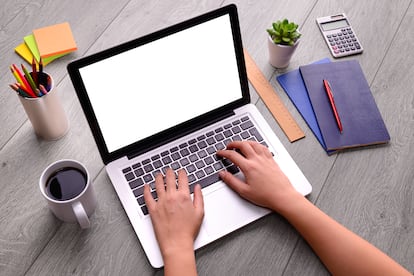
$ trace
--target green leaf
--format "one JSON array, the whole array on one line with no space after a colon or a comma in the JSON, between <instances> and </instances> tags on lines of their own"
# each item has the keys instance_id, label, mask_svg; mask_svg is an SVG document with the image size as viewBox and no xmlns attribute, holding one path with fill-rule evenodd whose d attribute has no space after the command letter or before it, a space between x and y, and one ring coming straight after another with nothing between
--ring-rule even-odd
<instances>
[{"instance_id":1,"label":"green leaf","mask_svg":"<svg viewBox=\"0 0 414 276\"><path fill-rule=\"evenodd\" d=\"M286 37L282 37L282 41L286 43L288 43L292 40L290 38Z\"/></svg>"}]
</instances>

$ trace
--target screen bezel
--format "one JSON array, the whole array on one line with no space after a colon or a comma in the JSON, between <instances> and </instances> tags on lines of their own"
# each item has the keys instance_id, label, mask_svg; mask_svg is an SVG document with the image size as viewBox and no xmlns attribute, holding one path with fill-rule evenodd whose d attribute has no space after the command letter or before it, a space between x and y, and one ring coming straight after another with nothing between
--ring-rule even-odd
<instances>
[{"instance_id":1,"label":"screen bezel","mask_svg":"<svg viewBox=\"0 0 414 276\"><path fill-rule=\"evenodd\" d=\"M91 130L104 164L108 163L124 156L132 157L150 150L179 137L187 134L196 130L195 126L201 128L212 122L216 121L231 114L234 109L250 102L250 97L242 44L236 5L232 4L166 28L144 36L119 45L76 60L68 64L67 69ZM226 105L175 126L144 139L111 152L109 152L86 90L80 74L80 69L84 67L97 62L132 49L205 22L227 14L229 15L233 37L233 41L239 74L240 84L243 97Z\"/></svg>"}]
</instances>

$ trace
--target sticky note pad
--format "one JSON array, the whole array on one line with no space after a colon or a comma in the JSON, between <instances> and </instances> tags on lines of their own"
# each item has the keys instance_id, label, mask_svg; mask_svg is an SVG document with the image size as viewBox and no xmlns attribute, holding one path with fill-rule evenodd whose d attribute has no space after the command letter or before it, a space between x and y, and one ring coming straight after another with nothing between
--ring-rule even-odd
<instances>
[{"instance_id":1,"label":"sticky note pad","mask_svg":"<svg viewBox=\"0 0 414 276\"><path fill-rule=\"evenodd\" d=\"M24 40L25 44L27 49L31 52L31 55L29 63L31 63L33 56L39 64L40 60L40 54L33 34L30 35L26 36L25 35ZM47 57L42 59L43 63L44 66L56 59L67 54L68 53L63 53L65 54L60 54ZM18 48L20 46L19 44ZM18 52L17 49L16 52Z\"/></svg>"},{"instance_id":2,"label":"sticky note pad","mask_svg":"<svg viewBox=\"0 0 414 276\"><path fill-rule=\"evenodd\" d=\"M33 34L37 45L37 48L42 59L45 58L61 54L65 54L77 50L77 46L72 33L70 26L68 22L63 23L54 25L46 27L33 30Z\"/></svg>"}]
</instances>

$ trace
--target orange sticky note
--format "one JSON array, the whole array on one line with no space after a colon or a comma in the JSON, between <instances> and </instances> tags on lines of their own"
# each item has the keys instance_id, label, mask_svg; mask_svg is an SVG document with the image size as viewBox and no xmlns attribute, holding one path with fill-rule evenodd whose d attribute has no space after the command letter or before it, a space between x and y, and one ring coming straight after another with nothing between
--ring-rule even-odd
<instances>
[{"instance_id":1,"label":"orange sticky note","mask_svg":"<svg viewBox=\"0 0 414 276\"><path fill-rule=\"evenodd\" d=\"M41 57L44 58L60 54L65 54L77 50L77 46L72 33L70 26L68 22L63 23L54 25L34 30L33 29L33 34L35 38L38 49Z\"/></svg>"}]
</instances>

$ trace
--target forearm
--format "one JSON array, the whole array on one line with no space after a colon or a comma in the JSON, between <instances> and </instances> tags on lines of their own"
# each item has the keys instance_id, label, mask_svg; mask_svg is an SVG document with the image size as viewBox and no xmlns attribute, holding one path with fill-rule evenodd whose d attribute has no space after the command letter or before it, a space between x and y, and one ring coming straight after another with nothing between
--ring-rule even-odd
<instances>
[{"instance_id":1,"label":"forearm","mask_svg":"<svg viewBox=\"0 0 414 276\"><path fill-rule=\"evenodd\" d=\"M328 269L334 275L412 275L385 254L369 243L347 229L335 221L316 207L304 197L298 197L294 203L280 212L297 230L310 245Z\"/></svg>"}]
</instances>

